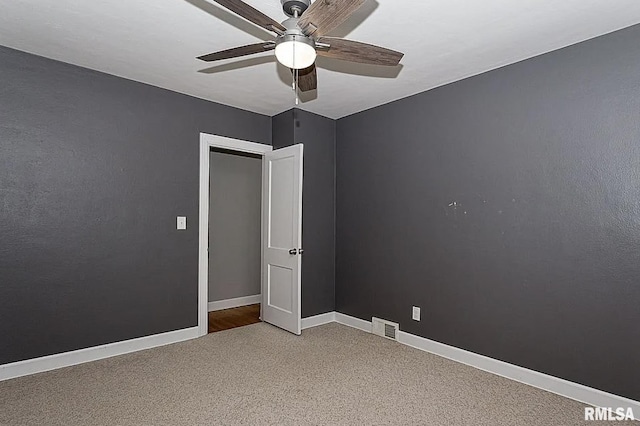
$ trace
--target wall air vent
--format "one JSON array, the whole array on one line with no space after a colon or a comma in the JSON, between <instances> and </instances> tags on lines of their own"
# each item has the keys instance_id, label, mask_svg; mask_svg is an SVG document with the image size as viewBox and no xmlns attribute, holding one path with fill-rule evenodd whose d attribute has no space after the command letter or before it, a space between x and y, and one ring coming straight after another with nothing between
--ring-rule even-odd
<instances>
[{"instance_id":1,"label":"wall air vent","mask_svg":"<svg viewBox=\"0 0 640 426\"><path fill-rule=\"evenodd\" d=\"M376 317L372 317L372 333L392 340L397 340L398 330L399 332L399 324L384 320Z\"/></svg>"}]
</instances>

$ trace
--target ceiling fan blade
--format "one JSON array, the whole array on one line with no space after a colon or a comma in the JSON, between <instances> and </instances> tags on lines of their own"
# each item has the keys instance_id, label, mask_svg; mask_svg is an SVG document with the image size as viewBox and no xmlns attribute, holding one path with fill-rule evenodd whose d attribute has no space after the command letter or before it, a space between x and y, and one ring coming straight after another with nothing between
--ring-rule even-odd
<instances>
[{"instance_id":1,"label":"ceiling fan blade","mask_svg":"<svg viewBox=\"0 0 640 426\"><path fill-rule=\"evenodd\" d=\"M298 70L298 80L297 84L300 91L305 92L317 89L317 72L315 64L312 65L304 69ZM292 72L296 72L293 69Z\"/></svg>"},{"instance_id":2,"label":"ceiling fan blade","mask_svg":"<svg viewBox=\"0 0 640 426\"><path fill-rule=\"evenodd\" d=\"M318 37L328 33L342 23L367 0L316 0L303 14L298 23L299 26L306 35L311 36Z\"/></svg>"},{"instance_id":3,"label":"ceiling fan blade","mask_svg":"<svg viewBox=\"0 0 640 426\"><path fill-rule=\"evenodd\" d=\"M328 49L317 49L317 54L326 57L355 62L366 64L390 66L398 65L404 54L399 52L373 45L344 39L329 37L322 37L317 40L320 43L324 43L330 46Z\"/></svg>"},{"instance_id":4,"label":"ceiling fan blade","mask_svg":"<svg viewBox=\"0 0 640 426\"><path fill-rule=\"evenodd\" d=\"M197 57L197 59L208 62L239 57L263 52L275 49L275 42L263 42L229 49Z\"/></svg>"},{"instance_id":5,"label":"ceiling fan blade","mask_svg":"<svg viewBox=\"0 0 640 426\"><path fill-rule=\"evenodd\" d=\"M270 31L277 32L273 29L275 28L281 31L287 30L279 23L263 13L240 0L214 0L214 1L240 16L253 23Z\"/></svg>"}]
</instances>

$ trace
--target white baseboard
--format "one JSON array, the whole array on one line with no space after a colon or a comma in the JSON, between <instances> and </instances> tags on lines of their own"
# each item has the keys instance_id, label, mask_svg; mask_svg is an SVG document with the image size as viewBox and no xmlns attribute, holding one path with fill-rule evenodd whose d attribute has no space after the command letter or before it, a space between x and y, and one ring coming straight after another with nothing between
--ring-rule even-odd
<instances>
[{"instance_id":1,"label":"white baseboard","mask_svg":"<svg viewBox=\"0 0 640 426\"><path fill-rule=\"evenodd\" d=\"M232 308L249 305L261 303L263 297L259 294L255 295L235 298L218 301L208 302L208 310L209 312Z\"/></svg>"},{"instance_id":2,"label":"white baseboard","mask_svg":"<svg viewBox=\"0 0 640 426\"><path fill-rule=\"evenodd\" d=\"M583 385L511 364L424 338L419 336L400 331L398 335L398 341L403 344L459 362L488 372L569 398L586 404L599 407L616 408L621 407L633 409L634 417L640 416L640 402L592 388Z\"/></svg>"},{"instance_id":3,"label":"white baseboard","mask_svg":"<svg viewBox=\"0 0 640 426\"><path fill-rule=\"evenodd\" d=\"M335 317L336 313L334 312L327 312L329 313L320 314L312 317L302 318L301 323L301 329L306 329L329 323L336 321Z\"/></svg>"},{"instance_id":4,"label":"white baseboard","mask_svg":"<svg viewBox=\"0 0 640 426\"><path fill-rule=\"evenodd\" d=\"M631 408L636 419L640 419L640 402L562 379L491 358L401 331L398 334L398 342L437 355L501 376L590 405L607 408ZM342 324L371 333L372 322L335 312L335 321Z\"/></svg>"},{"instance_id":5,"label":"white baseboard","mask_svg":"<svg viewBox=\"0 0 640 426\"><path fill-rule=\"evenodd\" d=\"M0 365L0 381L61 368L124 354L179 342L199 337L198 326L119 342L117 342L73 351L37 358Z\"/></svg>"},{"instance_id":6,"label":"white baseboard","mask_svg":"<svg viewBox=\"0 0 640 426\"><path fill-rule=\"evenodd\" d=\"M337 312L335 314L336 318L336 322L370 333L372 332L372 325L371 321L367 321Z\"/></svg>"}]
</instances>

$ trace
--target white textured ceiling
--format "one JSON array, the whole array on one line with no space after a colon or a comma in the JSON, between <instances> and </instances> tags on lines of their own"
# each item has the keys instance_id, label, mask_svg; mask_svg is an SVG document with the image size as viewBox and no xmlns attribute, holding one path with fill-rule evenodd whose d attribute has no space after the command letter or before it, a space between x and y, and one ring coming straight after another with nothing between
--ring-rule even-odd
<instances>
[{"instance_id":1,"label":"white textured ceiling","mask_svg":"<svg viewBox=\"0 0 640 426\"><path fill-rule=\"evenodd\" d=\"M273 116L294 106L294 95L290 87L291 76L288 70L276 63L271 53L210 64L194 59L198 55L272 38L269 33L236 16L214 3L203 0L55 0L0 0L0 44L21 50L229 105ZM640 23L640 0L368 0L360 10L331 34L405 52L400 68L392 68L358 65L322 58L317 61L319 90L298 107L332 118L338 118L438 86L635 24ZM279 21L285 20L279 0L245 0L251 5Z\"/></svg>"}]
</instances>

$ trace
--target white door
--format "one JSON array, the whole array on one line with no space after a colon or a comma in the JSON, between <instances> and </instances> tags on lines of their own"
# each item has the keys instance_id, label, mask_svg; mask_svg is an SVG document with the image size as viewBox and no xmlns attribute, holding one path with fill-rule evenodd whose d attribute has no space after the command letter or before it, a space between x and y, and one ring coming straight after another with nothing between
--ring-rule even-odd
<instances>
[{"instance_id":1,"label":"white door","mask_svg":"<svg viewBox=\"0 0 640 426\"><path fill-rule=\"evenodd\" d=\"M262 303L261 308L262 320L296 334L300 334L301 309L302 199L303 160L303 144L298 144L264 154L263 173L263 226Z\"/></svg>"}]
</instances>

